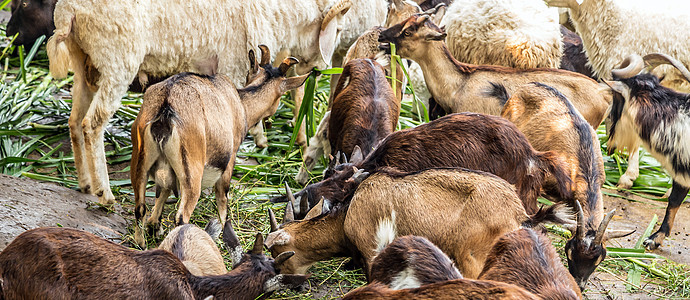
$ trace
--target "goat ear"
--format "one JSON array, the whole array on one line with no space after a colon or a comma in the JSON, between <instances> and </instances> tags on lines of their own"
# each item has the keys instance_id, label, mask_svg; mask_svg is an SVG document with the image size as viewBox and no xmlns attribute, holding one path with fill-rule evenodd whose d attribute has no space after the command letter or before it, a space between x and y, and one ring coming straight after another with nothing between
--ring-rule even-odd
<instances>
[{"instance_id":1,"label":"goat ear","mask_svg":"<svg viewBox=\"0 0 690 300\"><path fill-rule=\"evenodd\" d=\"M432 30L431 30L426 34L424 36L425 40L432 41L441 41L445 39L447 34L444 32L439 32Z\"/></svg>"},{"instance_id":2,"label":"goat ear","mask_svg":"<svg viewBox=\"0 0 690 300\"><path fill-rule=\"evenodd\" d=\"M625 95L629 95L630 90L628 86L621 82L616 80L611 81L605 80L603 80L604 83L609 86L612 90L625 96Z\"/></svg>"},{"instance_id":3,"label":"goat ear","mask_svg":"<svg viewBox=\"0 0 690 300\"><path fill-rule=\"evenodd\" d=\"M295 288L301 285L306 281L307 277L306 275L284 274L280 274L266 281L264 285L264 293L271 293L282 289Z\"/></svg>"},{"instance_id":4,"label":"goat ear","mask_svg":"<svg viewBox=\"0 0 690 300\"><path fill-rule=\"evenodd\" d=\"M350 163L352 164L356 164L360 163L363 159L363 154L361 148L357 145L356 145L353 150L352 154L351 155L351 159Z\"/></svg>"},{"instance_id":5,"label":"goat ear","mask_svg":"<svg viewBox=\"0 0 690 300\"><path fill-rule=\"evenodd\" d=\"M317 216L321 215L323 211L323 207L325 199L323 196L320 201L310 210L308 212L304 218L304 220L310 219Z\"/></svg>"},{"instance_id":6,"label":"goat ear","mask_svg":"<svg viewBox=\"0 0 690 300\"><path fill-rule=\"evenodd\" d=\"M209 221L204 229L207 234L212 238L214 242L216 242L221 234L222 228L219 221L217 221L219 220L214 218Z\"/></svg>"},{"instance_id":7,"label":"goat ear","mask_svg":"<svg viewBox=\"0 0 690 300\"><path fill-rule=\"evenodd\" d=\"M261 58L260 65L265 65L270 63L270 58L271 56L269 48L265 45L261 44L258 46L261 51Z\"/></svg>"},{"instance_id":8,"label":"goat ear","mask_svg":"<svg viewBox=\"0 0 690 300\"><path fill-rule=\"evenodd\" d=\"M282 83L282 90L286 91L289 90L295 89L303 85L309 76L310 75L308 72L307 74L299 76L292 77L284 79Z\"/></svg>"},{"instance_id":9,"label":"goat ear","mask_svg":"<svg viewBox=\"0 0 690 300\"><path fill-rule=\"evenodd\" d=\"M447 7L444 3L440 3L434 8L434 12L431 15L431 19L434 24L440 24L446 12L447 8Z\"/></svg>"},{"instance_id":10,"label":"goat ear","mask_svg":"<svg viewBox=\"0 0 690 300\"><path fill-rule=\"evenodd\" d=\"M256 73L258 70L258 63L256 60L255 53L253 49L249 51L248 56L250 63L250 74L256 74Z\"/></svg>"},{"instance_id":11,"label":"goat ear","mask_svg":"<svg viewBox=\"0 0 690 300\"><path fill-rule=\"evenodd\" d=\"M335 49L338 25L340 17L346 13L352 5L351 0L340 0L327 11L322 22L319 35L319 47L321 56L323 60L327 65L331 65L331 60Z\"/></svg>"}]
</instances>

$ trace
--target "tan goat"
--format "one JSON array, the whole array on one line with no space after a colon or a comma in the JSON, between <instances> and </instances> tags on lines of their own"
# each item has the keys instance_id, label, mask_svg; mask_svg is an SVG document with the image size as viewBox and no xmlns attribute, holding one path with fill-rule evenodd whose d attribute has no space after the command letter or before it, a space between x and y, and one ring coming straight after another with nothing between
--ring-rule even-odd
<instances>
[{"instance_id":1,"label":"tan goat","mask_svg":"<svg viewBox=\"0 0 690 300\"><path fill-rule=\"evenodd\" d=\"M236 152L247 133L248 128L262 119L275 113L279 104L280 97L285 91L301 86L308 75L286 78L285 74L291 66L299 62L294 58L287 58L277 69L269 65L270 54L267 46L260 46L263 54L259 65L255 59L253 51L249 52L253 77L245 88L238 90L226 75L207 76L185 73L179 74L149 88L145 94L141 111L132 126L133 151L131 165L131 178L135 195L136 209L135 241L141 246L145 246L143 229L145 225L157 226L162 213L163 205L171 192L179 193L181 202L175 217L177 224L188 223L200 195L202 187L214 186L220 221L224 223L227 216L227 193L230 187ZM156 202L150 217L141 225L146 212L145 197L146 182L152 176L156 184Z\"/></svg>"},{"instance_id":2,"label":"tan goat","mask_svg":"<svg viewBox=\"0 0 690 300\"><path fill-rule=\"evenodd\" d=\"M266 245L272 253L281 253L285 251L294 251L295 255L286 261L281 270L287 273L304 274L313 263L335 256L349 255L358 258L368 274L372 258L385 246L398 236L413 234L425 237L447 253L456 264L461 273L470 278L477 278L495 239L504 233L526 226L530 226L546 221L561 223L566 222L557 207L552 206L548 211L541 210L533 217L528 216L513 187L505 181L489 173L458 168L432 169L419 172L403 173L382 170L370 176L360 184L348 207L347 202L332 202L328 199L322 199L302 221L292 221L292 202L288 202L287 222L279 227L272 217L272 231L267 238ZM351 180L357 181L357 172Z\"/></svg>"},{"instance_id":3,"label":"tan goat","mask_svg":"<svg viewBox=\"0 0 690 300\"><path fill-rule=\"evenodd\" d=\"M198 276L220 275L228 273L222 256L214 240L216 228L221 226L217 219L214 219L209 222L204 230L192 224L187 224L176 227L168 233L158 248L173 253L185 266L193 275ZM233 261L233 265L237 264L242 255L242 248L237 239L232 228L231 222L226 222L223 235L224 241Z\"/></svg>"},{"instance_id":4,"label":"tan goat","mask_svg":"<svg viewBox=\"0 0 690 300\"><path fill-rule=\"evenodd\" d=\"M447 48L444 39L446 34L428 19L427 15L414 15L408 19L383 31L380 36L381 48L388 49L391 42L395 44L399 55L413 60L420 65L430 92L437 103L448 113L471 111L500 116L506 94L513 94L518 87L530 82L539 82L553 86L574 102L574 106L595 129L602 121L612 97L609 89L601 86L594 80L578 73L554 69L532 69L522 70L496 66L465 64L454 59Z\"/></svg>"}]
</instances>

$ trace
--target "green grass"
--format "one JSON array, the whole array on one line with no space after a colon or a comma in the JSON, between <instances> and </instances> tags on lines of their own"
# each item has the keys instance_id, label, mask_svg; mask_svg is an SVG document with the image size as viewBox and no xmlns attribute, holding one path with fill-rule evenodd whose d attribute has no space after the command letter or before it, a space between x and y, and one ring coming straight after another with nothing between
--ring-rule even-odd
<instances>
[{"instance_id":1,"label":"green grass","mask_svg":"<svg viewBox=\"0 0 690 300\"><path fill-rule=\"evenodd\" d=\"M46 52L41 49L27 56L25 61L7 56L13 50L8 47L0 59L3 69L0 84L0 173L54 182L75 189L77 184L67 125L71 104L69 93L72 79L54 80L48 75ZM237 233L246 250L250 248L256 232L269 233L267 210L271 206L281 219L283 204L272 204L266 201L279 194L286 180L293 188L299 185L293 180L301 164L301 150L291 146L294 127L288 125L292 117L293 101L285 95L277 112L268 123L269 127L266 131L269 142L269 148L257 149L249 138L241 145L238 156L250 162L236 164L233 178L236 182L229 195L229 218L234 224ZM642 287L655 297L690 297L689 268L664 259L650 258L635 258L650 267L644 267L627 257L625 249L618 249L624 254L608 258L600 268L600 272L609 272L629 282L631 291ZM106 149L111 175L111 185L129 223L133 223L133 198L128 173L131 156L130 127L141 105L141 94L128 94L122 101L122 106L110 122L106 134ZM297 299L325 296L319 288L328 287L326 298L337 298L352 288L366 284L361 270L347 270L343 267L348 259L340 258L318 263L312 270L308 289L299 293L288 291L275 294L272 298ZM628 192L657 200L670 186L670 178L650 156L645 153L640 164L640 177ZM330 76L321 76L314 83L314 97L307 99L309 128L312 133L327 108ZM193 215L192 222L203 227L208 220L216 216L216 208L211 191L206 189ZM605 156L607 188L615 189L615 184L627 165L625 155ZM417 126L426 116L421 117L413 113L416 102L403 102L399 124L401 129ZM167 230L172 228L176 204L169 204L165 207L162 226ZM553 227L555 245L561 252L569 232ZM318 164L311 177L312 183L320 179L323 167ZM131 245L133 229L131 224L123 239L127 246ZM149 248L156 247L162 238L149 236L147 242ZM605 155L605 132L600 127L598 132ZM633 276L628 278L630 269L635 269ZM5 37L5 45L11 39Z\"/></svg>"}]
</instances>

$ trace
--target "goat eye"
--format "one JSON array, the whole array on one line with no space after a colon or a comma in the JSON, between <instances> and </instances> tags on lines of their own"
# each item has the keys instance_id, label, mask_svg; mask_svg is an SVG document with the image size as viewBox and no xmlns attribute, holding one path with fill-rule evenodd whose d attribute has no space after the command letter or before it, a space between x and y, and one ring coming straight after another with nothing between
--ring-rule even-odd
<instances>
[{"instance_id":1,"label":"goat eye","mask_svg":"<svg viewBox=\"0 0 690 300\"><path fill-rule=\"evenodd\" d=\"M28 3L26 2L22 2L22 7L27 7L28 5Z\"/></svg>"},{"instance_id":2,"label":"goat eye","mask_svg":"<svg viewBox=\"0 0 690 300\"><path fill-rule=\"evenodd\" d=\"M404 31L403 34L403 36L408 37L412 34L408 31Z\"/></svg>"}]
</instances>

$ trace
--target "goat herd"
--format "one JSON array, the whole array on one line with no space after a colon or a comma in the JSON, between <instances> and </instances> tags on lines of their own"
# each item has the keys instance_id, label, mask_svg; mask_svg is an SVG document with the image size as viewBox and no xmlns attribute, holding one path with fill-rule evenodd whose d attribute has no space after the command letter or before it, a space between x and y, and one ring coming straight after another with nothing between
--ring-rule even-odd
<instances>
[{"instance_id":1,"label":"goat herd","mask_svg":"<svg viewBox=\"0 0 690 300\"><path fill-rule=\"evenodd\" d=\"M300 287L311 264L337 256L347 256L363 268L369 284L345 295L345 299L578 299L590 276L606 256L605 241L628 234L606 229L615 211L604 213L601 187L605 179L602 154L595 130L606 117L609 151L626 148L631 154L630 167L619 184L626 187L637 177L638 146L644 147L671 174L673 184L663 225L643 243L649 250L659 247L670 232L674 217L690 186L690 98L688 90L690 55L686 46L690 19L626 6L616 0L546 0L549 6L561 7L561 17L582 39L561 25L542 0L468 0L442 1L380 0L132 1L62 0L13 0L8 34L19 32L20 42L33 43L32 31L53 34L47 44L51 74L57 79L75 73L69 127L81 192L95 194L102 204L112 204L103 141L103 131L133 79L144 85L163 80L146 88L141 109L132 127L131 180L135 195L135 242L146 248L145 234L159 230L163 205L172 193L180 198L174 228L157 250L135 251L78 230L63 228L37 228L19 235L0 255L0 299L209 299L257 299L280 289ZM268 211L272 231L265 237L259 233L251 250L244 254L227 215L227 198L238 147L249 131L259 147L267 145L261 121L275 113L282 95L289 90L299 101L309 69L343 64L343 74L332 77L330 107L305 153L303 167L295 180L305 184L309 171L324 153L332 159L321 180L293 194L290 188L273 202L287 202L282 224ZM409 67L412 85L421 94L435 120L411 129L396 131L405 82L401 67L391 71L391 44ZM214 187L220 222L210 222L205 231L188 224L203 187ZM574 233L565 246L567 271L540 225L546 222L564 225ZM221 230L234 267L228 273L214 240ZM144 201L148 179L155 181L155 205L149 213ZM542 194L557 203L549 207L538 207L536 198ZM307 142L302 131L297 142ZM265 246L274 258L263 255Z\"/></svg>"}]
</instances>

